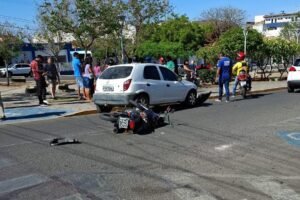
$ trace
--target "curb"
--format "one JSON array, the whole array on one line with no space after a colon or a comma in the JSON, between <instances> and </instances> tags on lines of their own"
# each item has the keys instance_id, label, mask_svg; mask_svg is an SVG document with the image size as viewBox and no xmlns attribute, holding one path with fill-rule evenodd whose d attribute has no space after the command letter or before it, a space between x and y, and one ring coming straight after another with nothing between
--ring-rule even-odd
<instances>
[{"instance_id":1,"label":"curb","mask_svg":"<svg viewBox=\"0 0 300 200\"><path fill-rule=\"evenodd\" d=\"M282 90L287 89L287 87L280 87L278 88L273 88L261 90L257 90L250 93L251 95L254 94L259 94L265 92L274 92ZM218 95L212 95L208 98L210 99L214 99L218 98Z\"/></svg>"},{"instance_id":2,"label":"curb","mask_svg":"<svg viewBox=\"0 0 300 200\"><path fill-rule=\"evenodd\" d=\"M80 116L96 114L98 113L97 110L84 110L86 111L82 111L75 113L70 114L68 115L62 116L60 117L64 117L66 118ZM277 88L270 88L272 89L259 90L251 92L251 94L258 94L264 92L273 92L283 90L288 88L286 87L281 87ZM207 99L214 99L218 98L218 95L212 95Z\"/></svg>"},{"instance_id":3,"label":"curb","mask_svg":"<svg viewBox=\"0 0 300 200\"><path fill-rule=\"evenodd\" d=\"M90 115L99 113L96 111L98 110L84 110L86 111L75 112L77 113L73 113L66 115L60 117L62 117L66 118L79 116Z\"/></svg>"}]
</instances>

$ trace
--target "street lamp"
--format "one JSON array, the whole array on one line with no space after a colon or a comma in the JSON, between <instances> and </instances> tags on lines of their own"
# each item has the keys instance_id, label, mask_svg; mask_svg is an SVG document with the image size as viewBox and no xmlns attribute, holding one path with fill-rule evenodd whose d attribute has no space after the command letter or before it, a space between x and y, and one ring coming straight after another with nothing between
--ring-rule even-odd
<instances>
[{"instance_id":1,"label":"street lamp","mask_svg":"<svg viewBox=\"0 0 300 200\"><path fill-rule=\"evenodd\" d=\"M248 34L247 25L246 25L243 30L244 40L244 54L247 55L247 38Z\"/></svg>"},{"instance_id":2,"label":"street lamp","mask_svg":"<svg viewBox=\"0 0 300 200\"><path fill-rule=\"evenodd\" d=\"M125 63L125 58L124 45L123 30L125 23L125 21L126 17L122 15L123 16L119 16L120 24L121 26L120 35L121 51L122 63Z\"/></svg>"}]
</instances>

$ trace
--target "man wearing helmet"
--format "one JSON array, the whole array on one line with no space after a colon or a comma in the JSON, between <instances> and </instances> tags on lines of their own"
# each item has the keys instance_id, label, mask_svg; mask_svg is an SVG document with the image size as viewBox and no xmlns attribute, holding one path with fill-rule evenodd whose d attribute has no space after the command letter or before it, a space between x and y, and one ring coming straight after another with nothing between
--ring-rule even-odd
<instances>
[{"instance_id":1,"label":"man wearing helmet","mask_svg":"<svg viewBox=\"0 0 300 200\"><path fill-rule=\"evenodd\" d=\"M244 52L238 52L237 55L237 59L236 57L237 63L233 66L232 70L232 74L236 76L235 79L232 95L234 95L231 97L235 97L236 93L236 90L239 82L238 77L238 76L243 69L248 75L249 89L251 89L251 77L249 75L249 70L247 62L245 60L245 56Z\"/></svg>"}]
</instances>

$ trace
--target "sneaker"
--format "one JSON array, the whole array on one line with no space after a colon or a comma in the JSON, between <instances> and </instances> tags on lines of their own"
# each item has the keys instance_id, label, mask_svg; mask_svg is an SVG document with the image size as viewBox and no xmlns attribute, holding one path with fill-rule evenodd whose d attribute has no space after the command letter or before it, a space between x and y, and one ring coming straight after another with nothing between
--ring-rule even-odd
<instances>
[{"instance_id":1,"label":"sneaker","mask_svg":"<svg viewBox=\"0 0 300 200\"><path fill-rule=\"evenodd\" d=\"M228 103L231 101L229 100L224 101L227 103Z\"/></svg>"},{"instance_id":2,"label":"sneaker","mask_svg":"<svg viewBox=\"0 0 300 200\"><path fill-rule=\"evenodd\" d=\"M47 107L48 105L44 103L38 105L41 107Z\"/></svg>"},{"instance_id":3,"label":"sneaker","mask_svg":"<svg viewBox=\"0 0 300 200\"><path fill-rule=\"evenodd\" d=\"M235 98L235 95L232 95L231 98Z\"/></svg>"},{"instance_id":4,"label":"sneaker","mask_svg":"<svg viewBox=\"0 0 300 200\"><path fill-rule=\"evenodd\" d=\"M48 105L49 104L47 100L44 100L43 103L44 104Z\"/></svg>"},{"instance_id":5,"label":"sneaker","mask_svg":"<svg viewBox=\"0 0 300 200\"><path fill-rule=\"evenodd\" d=\"M222 102L222 100L218 99L214 100L217 102Z\"/></svg>"}]
</instances>

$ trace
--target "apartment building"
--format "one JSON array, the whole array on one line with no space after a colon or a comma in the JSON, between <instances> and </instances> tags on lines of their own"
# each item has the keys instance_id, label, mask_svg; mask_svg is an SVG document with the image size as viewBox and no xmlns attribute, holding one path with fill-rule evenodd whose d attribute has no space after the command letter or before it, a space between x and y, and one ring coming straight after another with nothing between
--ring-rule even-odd
<instances>
[{"instance_id":1,"label":"apartment building","mask_svg":"<svg viewBox=\"0 0 300 200\"><path fill-rule=\"evenodd\" d=\"M255 16L255 22L253 26L253 28L257 30L258 32L262 33L267 37L278 37L285 26L289 23L295 22L299 22L300 24L300 16L299 12L295 13L285 13L283 12L279 14L273 14L265 15Z\"/></svg>"}]
</instances>

